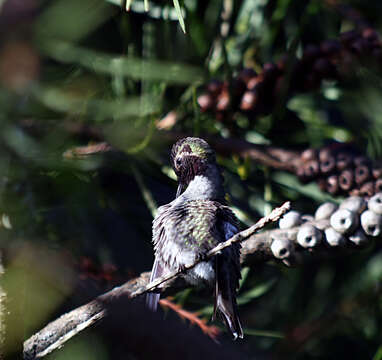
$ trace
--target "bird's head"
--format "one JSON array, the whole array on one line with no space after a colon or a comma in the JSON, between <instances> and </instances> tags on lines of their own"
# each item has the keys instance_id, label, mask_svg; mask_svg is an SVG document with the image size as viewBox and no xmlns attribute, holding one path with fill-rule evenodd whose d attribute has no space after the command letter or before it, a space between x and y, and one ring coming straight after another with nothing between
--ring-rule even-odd
<instances>
[{"instance_id":1,"label":"bird's head","mask_svg":"<svg viewBox=\"0 0 382 360\"><path fill-rule=\"evenodd\" d=\"M173 145L171 153L171 160L173 168L178 178L178 186L177 197L184 191L192 180L198 175L205 176L209 168L216 167L216 159L214 151L205 140L194 137L188 137L180 140Z\"/></svg>"}]
</instances>

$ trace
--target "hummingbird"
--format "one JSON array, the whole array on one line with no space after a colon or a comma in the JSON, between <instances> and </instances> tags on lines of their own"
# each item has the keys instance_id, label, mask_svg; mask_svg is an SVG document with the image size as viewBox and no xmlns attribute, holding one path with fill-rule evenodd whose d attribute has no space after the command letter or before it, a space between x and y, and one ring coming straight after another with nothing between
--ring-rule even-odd
<instances>
[{"instance_id":1,"label":"hummingbird","mask_svg":"<svg viewBox=\"0 0 382 360\"><path fill-rule=\"evenodd\" d=\"M175 200L158 208L158 212L153 222L153 240L155 256L150 281L165 275L169 272L181 270L184 266L204 257L207 252L222 242L226 241L238 232L238 221L235 215L225 203L225 193L221 171L216 162L215 152L204 139L193 137L188 137L180 140L173 145L171 152L171 162L178 179L178 186ZM194 286L205 285L214 289L215 297L213 319L219 315L234 338L243 338L243 332L237 311L236 293L239 285L240 273L240 244L233 244L214 257L200 263L183 274L185 281ZM155 312L160 297L160 293L148 293L146 301L148 308Z\"/></svg>"}]
</instances>

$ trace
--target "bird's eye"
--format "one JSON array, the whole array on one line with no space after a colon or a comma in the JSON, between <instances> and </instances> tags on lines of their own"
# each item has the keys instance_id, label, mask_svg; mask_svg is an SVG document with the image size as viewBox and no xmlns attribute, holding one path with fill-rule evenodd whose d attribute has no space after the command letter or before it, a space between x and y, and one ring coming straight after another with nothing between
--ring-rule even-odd
<instances>
[{"instance_id":1,"label":"bird's eye","mask_svg":"<svg viewBox=\"0 0 382 360\"><path fill-rule=\"evenodd\" d=\"M180 167L182 162L181 158L177 158L175 162L176 163L176 167Z\"/></svg>"}]
</instances>

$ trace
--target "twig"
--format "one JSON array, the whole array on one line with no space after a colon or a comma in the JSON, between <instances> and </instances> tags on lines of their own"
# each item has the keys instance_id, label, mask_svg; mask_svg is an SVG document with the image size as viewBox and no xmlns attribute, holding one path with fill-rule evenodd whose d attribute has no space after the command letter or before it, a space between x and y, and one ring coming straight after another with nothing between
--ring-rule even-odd
<instances>
[{"instance_id":1,"label":"twig","mask_svg":"<svg viewBox=\"0 0 382 360\"><path fill-rule=\"evenodd\" d=\"M172 302L170 297L159 301L162 306L170 309L177 313L181 317L188 320L192 323L198 326L203 332L209 336L212 340L217 341L217 337L220 331L216 326L208 326L205 320L198 317L198 313L191 312L184 309L179 305Z\"/></svg>"}]
</instances>

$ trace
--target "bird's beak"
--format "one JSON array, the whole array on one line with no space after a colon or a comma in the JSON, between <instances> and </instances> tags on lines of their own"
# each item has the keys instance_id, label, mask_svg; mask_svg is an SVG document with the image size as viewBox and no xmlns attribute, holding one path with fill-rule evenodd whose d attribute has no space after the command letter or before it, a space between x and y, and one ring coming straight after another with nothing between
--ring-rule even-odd
<instances>
[{"instance_id":1,"label":"bird's beak","mask_svg":"<svg viewBox=\"0 0 382 360\"><path fill-rule=\"evenodd\" d=\"M178 186L176 196L176 198L180 196L185 189L185 186L183 184L179 183Z\"/></svg>"}]
</instances>

